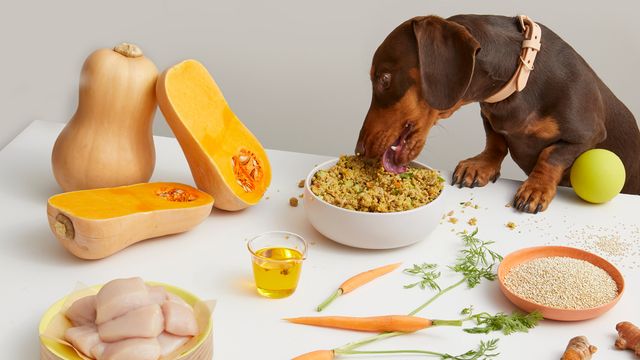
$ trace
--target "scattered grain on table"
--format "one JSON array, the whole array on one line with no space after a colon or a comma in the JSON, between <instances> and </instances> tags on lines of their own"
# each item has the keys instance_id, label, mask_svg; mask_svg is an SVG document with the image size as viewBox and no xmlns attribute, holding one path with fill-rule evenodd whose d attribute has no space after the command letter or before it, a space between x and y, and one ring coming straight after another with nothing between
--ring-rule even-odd
<instances>
[{"instance_id":1,"label":"scattered grain on table","mask_svg":"<svg viewBox=\"0 0 640 360\"><path fill-rule=\"evenodd\" d=\"M461 208L466 208L479 209L480 206L477 204L475 204L471 201L473 201L473 198L470 198L470 200L463 202L462 202L459 204L463 207Z\"/></svg>"},{"instance_id":2,"label":"scattered grain on table","mask_svg":"<svg viewBox=\"0 0 640 360\"><path fill-rule=\"evenodd\" d=\"M291 197L289 200L289 205L293 207L297 207L299 202L297 198L295 197Z\"/></svg>"},{"instance_id":3,"label":"scattered grain on table","mask_svg":"<svg viewBox=\"0 0 640 360\"><path fill-rule=\"evenodd\" d=\"M476 226L477 224L477 218L475 217L473 217L469 219L467 223L468 223L468 225L472 226Z\"/></svg>"},{"instance_id":4,"label":"scattered grain on table","mask_svg":"<svg viewBox=\"0 0 640 360\"><path fill-rule=\"evenodd\" d=\"M300 188L304 188L305 180L303 179L298 182L298 187Z\"/></svg>"},{"instance_id":5,"label":"scattered grain on table","mask_svg":"<svg viewBox=\"0 0 640 360\"><path fill-rule=\"evenodd\" d=\"M636 261L640 255L640 226L637 224L623 223L621 222L603 226L589 225L581 227L570 228L565 237L567 241L567 245L580 248L597 254L619 265L623 265L634 269L637 265Z\"/></svg>"},{"instance_id":6,"label":"scattered grain on table","mask_svg":"<svg viewBox=\"0 0 640 360\"><path fill-rule=\"evenodd\" d=\"M551 307L565 309L584 309L596 307L612 301L618 295L618 289L616 283L606 271L584 260L565 257L548 257L534 259L513 267L505 277L504 281L507 288L517 295L539 304Z\"/></svg>"},{"instance_id":7,"label":"scattered grain on table","mask_svg":"<svg viewBox=\"0 0 640 360\"><path fill-rule=\"evenodd\" d=\"M508 221L510 222L507 222L505 226L509 229L512 230L514 230L517 226L518 225L514 222L512 221Z\"/></svg>"},{"instance_id":8,"label":"scattered grain on table","mask_svg":"<svg viewBox=\"0 0 640 360\"><path fill-rule=\"evenodd\" d=\"M456 224L458 221L458 219L454 217L450 217L448 220L449 223Z\"/></svg>"}]
</instances>

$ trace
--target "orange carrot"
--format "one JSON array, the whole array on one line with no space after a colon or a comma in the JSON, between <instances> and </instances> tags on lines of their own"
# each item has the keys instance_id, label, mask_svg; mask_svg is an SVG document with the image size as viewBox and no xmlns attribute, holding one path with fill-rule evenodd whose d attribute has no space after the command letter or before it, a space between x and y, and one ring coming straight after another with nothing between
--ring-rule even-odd
<instances>
[{"instance_id":1,"label":"orange carrot","mask_svg":"<svg viewBox=\"0 0 640 360\"><path fill-rule=\"evenodd\" d=\"M319 351L315 351L298 356L292 359L293 360L330 360L334 359L334 352L331 350L317 350Z\"/></svg>"},{"instance_id":2,"label":"orange carrot","mask_svg":"<svg viewBox=\"0 0 640 360\"><path fill-rule=\"evenodd\" d=\"M365 284L398 268L402 264L400 263L387 265L366 271L356 275L343 282L340 286L331 296L318 306L316 310L320 312L330 304L333 300L342 295L348 293Z\"/></svg>"},{"instance_id":3,"label":"orange carrot","mask_svg":"<svg viewBox=\"0 0 640 360\"><path fill-rule=\"evenodd\" d=\"M432 320L426 319L421 317L401 315L389 315L385 316L363 317L334 316L314 317L303 317L284 319L292 323L316 326L371 332L414 332L429 327L433 324Z\"/></svg>"}]
</instances>

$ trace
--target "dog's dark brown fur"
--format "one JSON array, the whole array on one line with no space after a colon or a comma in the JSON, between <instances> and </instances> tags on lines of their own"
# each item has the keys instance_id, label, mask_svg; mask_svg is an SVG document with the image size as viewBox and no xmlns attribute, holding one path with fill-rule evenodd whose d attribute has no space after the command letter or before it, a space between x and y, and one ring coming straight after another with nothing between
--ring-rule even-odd
<instances>
[{"instance_id":1,"label":"dog's dark brown fur","mask_svg":"<svg viewBox=\"0 0 640 360\"><path fill-rule=\"evenodd\" d=\"M453 183L468 187L483 186L499 177L501 164L508 152L528 177L516 193L514 204L520 210L530 212L545 210L555 195L557 184L569 186L568 171L577 156L588 149L599 148L609 149L621 157L626 169L626 182L622 192L640 195L640 131L632 114L599 78L580 55L552 31L542 25L542 46L525 89L500 102L491 104L482 101L496 92L509 80L517 68L523 36L517 19L503 16L459 15L444 19L435 16L419 17L404 22L387 37L374 54L371 72L373 91L372 102L360 133L356 152L368 157L380 157L400 135L407 125L411 130L404 150L397 155L402 164L418 156L432 126L439 120L448 117L463 104L479 102L486 135L486 148L479 155L460 162L454 171Z\"/></svg>"}]
</instances>

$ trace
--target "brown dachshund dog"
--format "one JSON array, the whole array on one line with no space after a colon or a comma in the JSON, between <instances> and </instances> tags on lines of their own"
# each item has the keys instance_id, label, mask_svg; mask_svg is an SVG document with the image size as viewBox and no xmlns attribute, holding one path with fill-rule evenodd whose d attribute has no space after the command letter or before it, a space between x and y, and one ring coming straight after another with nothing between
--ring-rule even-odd
<instances>
[{"instance_id":1,"label":"brown dachshund dog","mask_svg":"<svg viewBox=\"0 0 640 360\"><path fill-rule=\"evenodd\" d=\"M519 65L523 33L517 18L500 16L459 15L444 19L436 16L416 17L403 23L390 33L374 54L370 75L373 89L372 100L358 139L356 153L369 158L382 158L384 166L398 170L420 154L430 130L438 120L448 117L463 105L479 101L486 137L486 148L478 155L460 162L454 171L452 183L468 187L483 186L499 177L502 162L507 152L528 176L516 193L513 203L518 210L534 213L545 210L555 195L558 185L570 186L568 173L575 159L586 150L596 148L610 149L620 157L626 168L626 182L622 192L640 195L640 131L632 114L601 80L575 50L547 27L540 25L542 45L525 88L498 102L492 103L484 101L499 90L509 81Z\"/></svg>"}]
</instances>

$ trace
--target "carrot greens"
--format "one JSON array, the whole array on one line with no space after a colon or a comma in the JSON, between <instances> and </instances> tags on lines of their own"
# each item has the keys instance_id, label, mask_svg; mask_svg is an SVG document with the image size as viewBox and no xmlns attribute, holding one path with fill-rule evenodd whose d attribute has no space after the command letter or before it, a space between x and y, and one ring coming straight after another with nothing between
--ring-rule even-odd
<instances>
[{"instance_id":1,"label":"carrot greens","mask_svg":"<svg viewBox=\"0 0 640 360\"><path fill-rule=\"evenodd\" d=\"M412 317L423 310L443 295L465 284L467 288L471 289L476 287L485 280L492 281L497 279L496 268L498 263L502 260L502 256L489 247L495 242L477 239L478 228L470 233L458 233L464 244L454 264L446 268L459 275L459 279L447 286L443 286L437 282L442 274L438 269L438 265L429 263L415 264L411 267L404 270L405 274L417 278L417 281L404 285L405 289L417 288L435 290L434 294L423 303L408 314ZM333 349L333 356L364 354L420 354L433 356L445 360L484 360L497 357L498 338L487 341L481 341L477 348L458 355L454 355L424 350L391 350L367 351L355 350L365 345L385 339L405 334L405 332L392 331L380 333ZM506 335L516 332L526 332L537 325L543 317L537 311L526 315L515 311L511 314L499 313L492 315L486 312L474 313L472 307L464 309L460 314L464 316L460 321L474 321L476 326L464 329L466 333L485 334L495 331L500 331ZM431 326L446 325L458 325L444 322L440 324L435 322Z\"/></svg>"},{"instance_id":2,"label":"carrot greens","mask_svg":"<svg viewBox=\"0 0 640 360\"><path fill-rule=\"evenodd\" d=\"M471 320L475 322L477 326L472 328L467 328L463 329L465 332L478 334L479 333L486 334L495 331L500 331L505 335L509 335L515 332L526 332L537 325L539 321L543 318L541 313L536 311L526 314L516 311L509 314L501 312L494 315L484 312L473 314L473 308L469 307L462 310L461 314L466 316L465 320Z\"/></svg>"},{"instance_id":3,"label":"carrot greens","mask_svg":"<svg viewBox=\"0 0 640 360\"><path fill-rule=\"evenodd\" d=\"M405 290L413 287L418 286L422 289L431 288L431 289L440 291L441 289L436 280L440 277L441 273L436 271L437 264L424 263L420 265L414 264L412 268L408 268L403 271L406 274L415 276L419 276L421 280L410 284L404 285Z\"/></svg>"},{"instance_id":4,"label":"carrot greens","mask_svg":"<svg viewBox=\"0 0 640 360\"><path fill-rule=\"evenodd\" d=\"M492 339L488 341L481 341L477 348L458 355L450 355L452 354L423 350L376 350L368 351L348 350L342 351L338 350L334 350L335 355L348 355L387 354L408 354L432 356L442 360L485 360L495 358L500 354L496 352L498 343L498 339Z\"/></svg>"}]
</instances>

